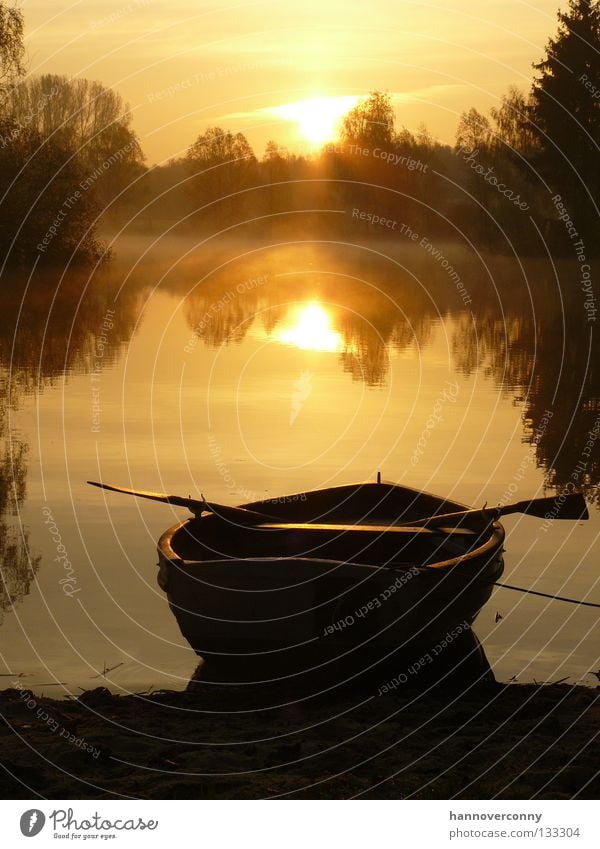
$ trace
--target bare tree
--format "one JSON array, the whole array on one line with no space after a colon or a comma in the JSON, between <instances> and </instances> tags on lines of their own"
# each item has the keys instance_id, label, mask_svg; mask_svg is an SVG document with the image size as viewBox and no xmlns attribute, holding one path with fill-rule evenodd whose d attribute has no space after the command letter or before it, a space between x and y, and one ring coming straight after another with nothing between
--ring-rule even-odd
<instances>
[{"instance_id":1,"label":"bare tree","mask_svg":"<svg viewBox=\"0 0 600 849\"><path fill-rule=\"evenodd\" d=\"M18 8L8 6L0 2L0 91L11 84L24 73L23 63L24 53L23 36L24 24L22 12Z\"/></svg>"},{"instance_id":2,"label":"bare tree","mask_svg":"<svg viewBox=\"0 0 600 849\"><path fill-rule=\"evenodd\" d=\"M456 135L456 146L465 150L472 150L484 148L490 144L491 136L491 129L489 121L484 115L474 108L472 108L467 112L463 112L460 118Z\"/></svg>"}]
</instances>

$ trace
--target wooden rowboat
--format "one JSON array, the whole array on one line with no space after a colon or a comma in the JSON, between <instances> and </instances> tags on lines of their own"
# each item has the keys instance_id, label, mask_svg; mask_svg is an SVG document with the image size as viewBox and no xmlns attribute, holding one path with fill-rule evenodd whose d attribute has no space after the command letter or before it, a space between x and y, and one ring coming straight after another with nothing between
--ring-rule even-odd
<instances>
[{"instance_id":1,"label":"wooden rowboat","mask_svg":"<svg viewBox=\"0 0 600 849\"><path fill-rule=\"evenodd\" d=\"M491 594L494 583L502 575L504 528L488 511L474 511L454 527L420 527L414 524L423 518L465 510L464 505L399 485L377 482L331 488L258 501L241 507L269 518L259 524L240 522L216 511L185 520L166 531L159 540L159 580L184 637L200 656L260 665L294 674L346 660L354 665L398 651L407 656L449 640L468 629Z\"/></svg>"},{"instance_id":2,"label":"wooden rowboat","mask_svg":"<svg viewBox=\"0 0 600 849\"><path fill-rule=\"evenodd\" d=\"M197 654L243 670L254 681L260 674L291 677L316 672L325 679L342 681L348 670L364 670L390 659L397 665L411 661L411 670L443 653L460 639L469 655L477 645L470 628L504 570L502 556L505 533L499 517L517 512L548 519L588 519L585 497L573 492L479 510L398 484L375 482L327 488L230 507L184 497L130 490L90 481L94 486L187 508L194 516L168 529L158 541L159 581L182 633Z\"/></svg>"}]
</instances>

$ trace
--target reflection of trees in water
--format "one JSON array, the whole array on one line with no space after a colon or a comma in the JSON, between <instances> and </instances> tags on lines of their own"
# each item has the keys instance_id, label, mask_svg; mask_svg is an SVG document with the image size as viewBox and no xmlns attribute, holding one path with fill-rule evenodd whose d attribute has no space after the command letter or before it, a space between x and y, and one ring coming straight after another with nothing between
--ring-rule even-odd
<instances>
[{"instance_id":1,"label":"reflection of trees in water","mask_svg":"<svg viewBox=\"0 0 600 849\"><path fill-rule=\"evenodd\" d=\"M428 343L437 319L448 315L453 321L452 351L457 370L467 376L477 370L494 381L497 387L523 405L524 440L535 446L537 463L545 469L548 487L564 488L571 480L600 502L595 489L600 481L598 440L588 446L600 413L600 387L598 342L590 352L590 328L583 307L583 295L571 280L578 270L571 261L556 267L562 284L559 290L553 265L541 258L477 257L454 246L442 246L443 253L458 273L473 300L467 310L440 262L418 250L396 254L403 264L396 264L361 247L305 246L272 247L225 265L216 275L208 274L186 299L186 318L198 337L214 346L242 340L257 319L269 335L288 318L290 304L318 300L329 309L333 326L344 342L339 356L342 367L352 378L373 386L384 383L388 376L390 350L423 349ZM575 482L571 476L583 458L587 464ZM263 276L264 282L245 288L245 281ZM540 430L547 409L554 414Z\"/></svg>"},{"instance_id":2,"label":"reflection of trees in water","mask_svg":"<svg viewBox=\"0 0 600 849\"><path fill-rule=\"evenodd\" d=\"M503 316L499 305L471 317L463 316L455 321L453 348L457 368L467 375L479 369L492 378L499 388L511 394L523 405L524 441L534 446L537 464L546 471L546 485L559 490L571 485L582 488L588 498L600 505L600 446L597 436L600 430L600 353L597 334L591 333L582 304L584 299L578 289L562 291L562 305L558 296L537 299L534 307L523 293L502 299ZM572 267L564 270L572 276Z\"/></svg>"},{"instance_id":3,"label":"reflection of trees in water","mask_svg":"<svg viewBox=\"0 0 600 849\"><path fill-rule=\"evenodd\" d=\"M526 437L532 441L537 440L537 460L547 471L548 485L559 489L572 485L581 487L589 498L600 506L600 494L597 487L600 481L600 377L598 366L600 351L597 334L590 333L591 326L582 317L581 298L575 297L568 306L566 335L559 318L545 327L540 339L535 387L525 403ZM539 429L546 410L551 410L554 414L543 431Z\"/></svg>"},{"instance_id":4,"label":"reflection of trees in water","mask_svg":"<svg viewBox=\"0 0 600 849\"><path fill-rule=\"evenodd\" d=\"M71 372L86 373L113 361L124 343L130 338L137 315L138 294L129 290L115 300L118 281L115 269L104 268L91 280L81 269L68 273L61 280L61 273L45 270L43 275L29 283L16 275L4 280L0 295L3 319L0 326L0 615L26 595L41 558L30 555L28 530L20 522L19 513L26 497L27 455L28 445L10 428L9 411L18 411L25 396L52 384L59 376ZM111 330L102 327L108 309L114 310ZM104 332L110 341L98 357L98 343Z\"/></svg>"},{"instance_id":5,"label":"reflection of trees in water","mask_svg":"<svg viewBox=\"0 0 600 849\"><path fill-rule=\"evenodd\" d=\"M30 556L29 547L29 536L27 530L20 525L16 518L25 496L26 463L25 465L26 446L21 442L13 438L11 444L3 444L0 462L0 625L5 610L9 609L29 592L30 583L39 565L39 558Z\"/></svg>"},{"instance_id":6,"label":"reflection of trees in water","mask_svg":"<svg viewBox=\"0 0 600 849\"><path fill-rule=\"evenodd\" d=\"M115 270L107 267L98 270L92 278L81 270L74 270L61 279L61 273L46 272L29 284L17 277L5 281L1 293L3 320L0 330L0 366L11 369L11 394L19 398L23 393L52 382L59 376L69 372L86 373L93 369L95 361L99 359L102 366L110 364L117 357L121 345L129 340L137 314L136 309L138 295L127 289L115 300L118 281ZM97 342L104 332L109 342L99 356ZM111 317L112 329L103 328L103 321L109 309L115 312Z\"/></svg>"},{"instance_id":7,"label":"reflection of trees in water","mask_svg":"<svg viewBox=\"0 0 600 849\"><path fill-rule=\"evenodd\" d=\"M452 347L457 370L467 376L478 370L491 377L504 392L521 395L526 388L532 375L535 363L536 329L532 315L509 314L501 315L496 312L487 311L478 315L462 315L456 317Z\"/></svg>"},{"instance_id":8,"label":"reflection of trees in water","mask_svg":"<svg viewBox=\"0 0 600 849\"><path fill-rule=\"evenodd\" d=\"M385 383L389 369L389 348L401 351L413 345L426 345L438 308L427 292L412 275L379 256L353 249L321 245L316 248L301 244L267 249L259 258L244 256L213 274L207 274L201 285L194 284L201 275L197 265L194 274L187 273L191 291L185 302L185 317L195 335L207 344L217 346L242 341L251 328L259 325L267 335L272 335L290 316L290 309L299 303L320 302L329 315L332 329L341 335L340 360L343 368L352 378L374 386ZM401 301L397 301L399 288L404 290ZM182 282L180 277L176 288L181 294ZM405 299L409 300L409 311L405 312Z\"/></svg>"}]
</instances>

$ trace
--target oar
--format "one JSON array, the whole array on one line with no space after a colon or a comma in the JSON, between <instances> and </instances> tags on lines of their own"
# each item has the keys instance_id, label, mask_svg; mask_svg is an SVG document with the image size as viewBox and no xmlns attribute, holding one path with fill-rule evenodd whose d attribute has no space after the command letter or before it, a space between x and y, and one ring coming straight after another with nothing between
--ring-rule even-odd
<instances>
[{"instance_id":1,"label":"oar","mask_svg":"<svg viewBox=\"0 0 600 849\"><path fill-rule=\"evenodd\" d=\"M497 519L503 516L515 513L521 513L539 518L571 520L586 520L590 518L584 496L580 492L571 494L520 501L515 503L494 508L472 509L446 514L437 515L408 523L399 523L403 525L409 525L413 527L422 527L458 525L469 521L469 519L486 515L491 519Z\"/></svg>"},{"instance_id":2,"label":"oar","mask_svg":"<svg viewBox=\"0 0 600 849\"><path fill-rule=\"evenodd\" d=\"M209 502L180 496L140 491L114 486L92 481L87 481L88 484L112 491L187 508L198 518L202 512L211 512L221 518L236 524L255 525L266 522L280 522L279 518L243 508L226 506Z\"/></svg>"}]
</instances>

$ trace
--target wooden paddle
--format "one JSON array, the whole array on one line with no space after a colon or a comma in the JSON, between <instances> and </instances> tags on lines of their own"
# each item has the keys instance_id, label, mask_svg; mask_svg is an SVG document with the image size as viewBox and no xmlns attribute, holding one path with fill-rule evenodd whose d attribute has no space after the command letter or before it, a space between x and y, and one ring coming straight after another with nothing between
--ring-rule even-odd
<instances>
[{"instance_id":1,"label":"wooden paddle","mask_svg":"<svg viewBox=\"0 0 600 849\"><path fill-rule=\"evenodd\" d=\"M491 520L495 520L503 516L515 513L520 513L540 518L570 520L586 520L590 518L584 496L580 493L572 493L564 495L526 500L494 508L472 509L446 514L437 515L408 523L398 523L402 525L408 525L412 527L453 526L467 522L472 518L481 517L483 513Z\"/></svg>"},{"instance_id":2,"label":"wooden paddle","mask_svg":"<svg viewBox=\"0 0 600 849\"><path fill-rule=\"evenodd\" d=\"M105 484L93 481L87 481L88 484L107 490L130 495L186 508L198 518L203 512L210 512L222 519L240 525L256 525L267 522L280 522L280 518L239 507L232 507L208 502L204 499L200 500L178 496L134 490Z\"/></svg>"},{"instance_id":3,"label":"wooden paddle","mask_svg":"<svg viewBox=\"0 0 600 849\"><path fill-rule=\"evenodd\" d=\"M392 527L408 527L412 528L435 527L447 529L468 523L471 519L481 519L483 513L492 521L513 513L521 513L542 518L552 518L569 520L588 520L589 516L584 496L580 493L570 494L522 501L494 508L472 509L445 514L441 514L414 521L393 523ZM218 517L235 524L253 526L275 523L279 529L285 526L281 518L240 507L234 507L178 496L132 490L91 481L87 483L107 490L135 496L187 508L198 518L203 512L210 512Z\"/></svg>"}]
</instances>

